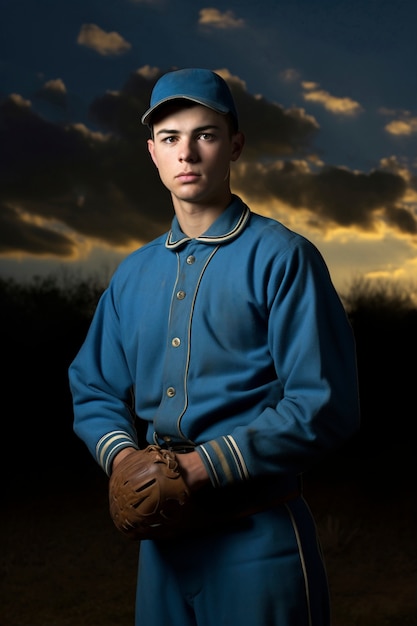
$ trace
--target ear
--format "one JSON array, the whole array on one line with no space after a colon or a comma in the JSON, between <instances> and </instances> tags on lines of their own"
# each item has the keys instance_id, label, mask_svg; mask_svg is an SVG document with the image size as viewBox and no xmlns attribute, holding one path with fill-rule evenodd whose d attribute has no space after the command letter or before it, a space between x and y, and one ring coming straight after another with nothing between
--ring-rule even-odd
<instances>
[{"instance_id":1,"label":"ear","mask_svg":"<svg viewBox=\"0 0 417 626\"><path fill-rule=\"evenodd\" d=\"M237 161L241 154L243 150L245 143L245 135L241 132L236 132L232 137L232 144L231 161Z\"/></svg>"},{"instance_id":2,"label":"ear","mask_svg":"<svg viewBox=\"0 0 417 626\"><path fill-rule=\"evenodd\" d=\"M157 160L155 155L155 151L154 142L152 139L148 139L147 142L148 150L151 156L153 162L158 169L158 167Z\"/></svg>"}]
</instances>

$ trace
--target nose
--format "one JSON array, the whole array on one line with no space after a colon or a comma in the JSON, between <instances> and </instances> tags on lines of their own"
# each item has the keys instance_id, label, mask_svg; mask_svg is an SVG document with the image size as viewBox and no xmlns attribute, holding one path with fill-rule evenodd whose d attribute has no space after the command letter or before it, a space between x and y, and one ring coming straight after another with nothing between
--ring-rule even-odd
<instances>
[{"instance_id":1,"label":"nose","mask_svg":"<svg viewBox=\"0 0 417 626\"><path fill-rule=\"evenodd\" d=\"M191 139L184 139L181 144L178 156L180 161L189 162L195 162L197 159L197 154L195 145Z\"/></svg>"}]
</instances>

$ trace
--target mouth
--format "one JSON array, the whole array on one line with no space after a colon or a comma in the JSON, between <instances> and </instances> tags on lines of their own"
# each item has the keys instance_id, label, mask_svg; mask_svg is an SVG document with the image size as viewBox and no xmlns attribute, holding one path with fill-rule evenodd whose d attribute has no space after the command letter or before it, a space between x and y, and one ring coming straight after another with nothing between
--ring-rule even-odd
<instances>
[{"instance_id":1,"label":"mouth","mask_svg":"<svg viewBox=\"0 0 417 626\"><path fill-rule=\"evenodd\" d=\"M177 175L174 177L178 180L183 183L194 182L200 177L200 175L194 172L186 171L188 172L181 172Z\"/></svg>"}]
</instances>

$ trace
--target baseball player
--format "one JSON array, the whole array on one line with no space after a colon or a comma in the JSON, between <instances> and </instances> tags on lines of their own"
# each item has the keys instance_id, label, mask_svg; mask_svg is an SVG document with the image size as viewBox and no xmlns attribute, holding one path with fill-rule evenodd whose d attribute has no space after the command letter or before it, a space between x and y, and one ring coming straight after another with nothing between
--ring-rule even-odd
<instances>
[{"instance_id":1,"label":"baseball player","mask_svg":"<svg viewBox=\"0 0 417 626\"><path fill-rule=\"evenodd\" d=\"M256 214L230 188L230 167L241 155L245 145L232 95L224 79L207 69L191 68L166 73L156 83L141 122L150 128L148 150L162 182L171 194L174 214L170 230L129 255L118 267L99 303L86 338L69 371L74 407L74 430L110 479L111 506L117 527L140 541L135 626L328 626L331 620L327 578L315 524L302 492L300 476L352 437L360 425L354 336L321 254L311 242L273 219ZM165 487L155 474L168 457L171 475L181 478L180 514L171 515L175 496L164 496ZM149 451L139 450L135 419L145 425ZM148 503L147 513L134 521L144 501ZM152 478L146 477L151 456L153 461ZM170 533L157 534L166 522Z\"/></svg>"}]
</instances>

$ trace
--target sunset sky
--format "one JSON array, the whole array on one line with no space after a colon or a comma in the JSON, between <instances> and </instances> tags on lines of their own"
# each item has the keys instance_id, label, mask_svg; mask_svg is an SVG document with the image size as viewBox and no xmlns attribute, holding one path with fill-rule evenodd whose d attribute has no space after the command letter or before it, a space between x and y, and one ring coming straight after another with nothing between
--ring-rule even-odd
<instances>
[{"instance_id":1,"label":"sunset sky","mask_svg":"<svg viewBox=\"0 0 417 626\"><path fill-rule=\"evenodd\" d=\"M199 0L2 0L0 8L0 275L21 280L66 271L109 276L123 256L168 229L173 215L170 197L161 184L146 148L148 132L139 122L148 105L151 88L160 74L178 67L208 67L226 78L235 96L246 141L244 154L232 169L232 186L254 211L272 216L311 239L324 254L337 289L344 291L357 276L417 283L417 0L266 0L218 0L208 4Z\"/></svg>"}]
</instances>

